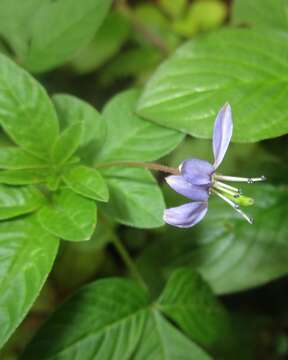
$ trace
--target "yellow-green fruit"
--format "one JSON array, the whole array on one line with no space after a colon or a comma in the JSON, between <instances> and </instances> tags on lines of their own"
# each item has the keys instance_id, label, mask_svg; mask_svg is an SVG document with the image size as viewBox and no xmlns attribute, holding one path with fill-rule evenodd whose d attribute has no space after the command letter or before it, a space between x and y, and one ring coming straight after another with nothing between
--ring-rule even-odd
<instances>
[{"instance_id":1,"label":"yellow-green fruit","mask_svg":"<svg viewBox=\"0 0 288 360\"><path fill-rule=\"evenodd\" d=\"M196 33L201 31L205 31L210 30L216 28L221 25L224 21L227 15L227 7L222 1L218 0L199 0L192 3L189 9L187 15L183 19L179 20L174 23L174 30L179 33L185 36L190 37Z\"/></svg>"}]
</instances>

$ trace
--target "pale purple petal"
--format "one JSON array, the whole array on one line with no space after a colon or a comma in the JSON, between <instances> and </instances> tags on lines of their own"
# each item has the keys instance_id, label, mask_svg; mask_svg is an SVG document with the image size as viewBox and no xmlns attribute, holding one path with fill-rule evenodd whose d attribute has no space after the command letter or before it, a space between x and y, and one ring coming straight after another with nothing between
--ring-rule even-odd
<instances>
[{"instance_id":1,"label":"pale purple petal","mask_svg":"<svg viewBox=\"0 0 288 360\"><path fill-rule=\"evenodd\" d=\"M172 175L165 178L165 179L169 186L178 193L192 200L199 201L207 201L209 196L208 191L208 187L194 185L186 181L183 176L178 176Z\"/></svg>"},{"instance_id":2,"label":"pale purple petal","mask_svg":"<svg viewBox=\"0 0 288 360\"><path fill-rule=\"evenodd\" d=\"M229 145L232 135L233 130L233 126L231 108L229 104L225 104L223 108L219 112L216 118L214 126L213 135L213 145L214 161L215 159L214 166L216 170L221 163L224 157Z\"/></svg>"},{"instance_id":3,"label":"pale purple petal","mask_svg":"<svg viewBox=\"0 0 288 360\"><path fill-rule=\"evenodd\" d=\"M208 206L207 202L195 202L191 203L188 203L177 207L171 208L165 210L163 218L166 223L177 227L184 228L192 227L203 219L207 212Z\"/></svg>"},{"instance_id":4,"label":"pale purple petal","mask_svg":"<svg viewBox=\"0 0 288 360\"><path fill-rule=\"evenodd\" d=\"M179 169L181 174L185 179L187 181L194 185L209 185L211 181L211 175L214 171L214 167L208 161L197 159L188 159L190 160L186 160L180 165Z\"/></svg>"}]
</instances>

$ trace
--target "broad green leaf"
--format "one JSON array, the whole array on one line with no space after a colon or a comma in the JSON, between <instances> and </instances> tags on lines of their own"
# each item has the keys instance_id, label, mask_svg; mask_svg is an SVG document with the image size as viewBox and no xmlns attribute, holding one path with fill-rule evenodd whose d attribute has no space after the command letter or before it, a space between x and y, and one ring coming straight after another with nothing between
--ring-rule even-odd
<instances>
[{"instance_id":1,"label":"broad green leaf","mask_svg":"<svg viewBox=\"0 0 288 360\"><path fill-rule=\"evenodd\" d=\"M278 29L288 31L288 4L287 0L252 0L254 1L246 0L235 0L233 4L232 21L236 24L242 24L250 26L256 26L270 27L274 29Z\"/></svg>"},{"instance_id":2,"label":"broad green leaf","mask_svg":"<svg viewBox=\"0 0 288 360\"><path fill-rule=\"evenodd\" d=\"M179 325L182 330L194 340L204 346L212 347L219 346L227 337L229 329L228 317L223 308L217 301L208 285L202 279L197 273L190 268L183 268L177 270L172 274L167 283L163 292L158 301L158 308L166 315Z\"/></svg>"},{"instance_id":3,"label":"broad green leaf","mask_svg":"<svg viewBox=\"0 0 288 360\"><path fill-rule=\"evenodd\" d=\"M101 117L97 110L89 104L81 100L76 97L64 94L53 95L53 100L55 104L58 115L60 119L60 123L64 129L73 124L79 122L83 124L83 128L82 137L80 141L80 148L77 150L77 154L86 162L91 163L97 150L101 147L105 139L106 129L106 124Z\"/></svg>"},{"instance_id":4,"label":"broad green leaf","mask_svg":"<svg viewBox=\"0 0 288 360\"><path fill-rule=\"evenodd\" d=\"M24 6L19 7L19 0L3 0L0 5L0 14L3 10L3 23L0 27L0 31L9 42L16 52L18 56L28 69L33 72L43 72L60 65L64 63L80 49L91 41L99 27L102 23L111 5L112 0L84 0L80 2L73 0L52 1L48 0L26 0Z\"/></svg>"},{"instance_id":5,"label":"broad green leaf","mask_svg":"<svg viewBox=\"0 0 288 360\"><path fill-rule=\"evenodd\" d=\"M40 84L33 79L30 75L3 55L0 54L0 65L1 69L0 80L0 124L15 143L24 149L33 154L46 160L58 134L58 123L55 111L45 91Z\"/></svg>"},{"instance_id":6,"label":"broad green leaf","mask_svg":"<svg viewBox=\"0 0 288 360\"><path fill-rule=\"evenodd\" d=\"M141 341L133 359L138 360L189 360L213 360L210 356L202 350L199 346L192 342L166 320L159 312L152 310L144 331Z\"/></svg>"},{"instance_id":7,"label":"broad green leaf","mask_svg":"<svg viewBox=\"0 0 288 360\"><path fill-rule=\"evenodd\" d=\"M107 124L107 132L106 141L97 157L97 161L130 160L155 160L165 155L174 149L183 138L183 134L174 130L162 127L145 120L135 114L136 103L139 96L139 92L135 90L129 90L115 96L106 106L103 112L103 116Z\"/></svg>"},{"instance_id":8,"label":"broad green leaf","mask_svg":"<svg viewBox=\"0 0 288 360\"><path fill-rule=\"evenodd\" d=\"M96 225L96 204L92 201L81 196L68 189L62 189L54 194L50 204L41 209L38 214L38 218L43 228L50 232L52 234L58 236L64 240L79 241L89 240L93 232Z\"/></svg>"},{"instance_id":9,"label":"broad green leaf","mask_svg":"<svg viewBox=\"0 0 288 360\"><path fill-rule=\"evenodd\" d=\"M128 280L114 279L109 279L96 282L83 288L50 318L34 339L23 356L23 360L38 357L40 352L43 360L53 359L64 360L96 359L103 360L122 360L131 358L140 339L148 314L148 298L146 293L140 288Z\"/></svg>"},{"instance_id":10,"label":"broad green leaf","mask_svg":"<svg viewBox=\"0 0 288 360\"><path fill-rule=\"evenodd\" d=\"M110 196L108 204L101 204L101 207L107 215L116 221L127 225L142 228L153 228L163 225L162 219L165 206L161 191L152 175L145 169L140 168L114 167L113 168L99 169L107 182Z\"/></svg>"},{"instance_id":11,"label":"broad green leaf","mask_svg":"<svg viewBox=\"0 0 288 360\"><path fill-rule=\"evenodd\" d=\"M76 151L79 147L82 135L83 127L82 123L75 123L70 126L63 131L60 135L55 144L52 150L52 161L58 165L64 164Z\"/></svg>"},{"instance_id":12,"label":"broad green leaf","mask_svg":"<svg viewBox=\"0 0 288 360\"><path fill-rule=\"evenodd\" d=\"M158 273L158 284L154 284L157 288L160 283L171 271L180 266L190 266L198 270L216 293L222 294L235 292L261 285L287 274L288 268L287 216L288 193L286 188L279 188L262 184L258 185L255 184L245 192L255 199L255 205L246 211L254 217L254 224L250 225L225 203L219 199L210 199L208 215L200 224L190 230L175 229L170 226L159 240L159 236L138 262L148 282L153 281L153 277Z\"/></svg>"},{"instance_id":13,"label":"broad green leaf","mask_svg":"<svg viewBox=\"0 0 288 360\"><path fill-rule=\"evenodd\" d=\"M44 161L28 153L24 150L20 148L16 147L8 146L10 147L0 147L0 168L2 169L15 170L30 169L48 167L49 165Z\"/></svg>"},{"instance_id":14,"label":"broad green leaf","mask_svg":"<svg viewBox=\"0 0 288 360\"><path fill-rule=\"evenodd\" d=\"M226 101L231 102L234 119L234 141L245 142L254 142L258 140L279 136L288 132L286 97L287 93L287 82L283 76L288 70L288 63L285 56L288 51L288 46L286 34L270 30L260 29L236 29L228 28L190 41L178 49L174 55L161 65L148 83L138 105L138 113L142 116L164 126L174 128L198 137L211 138L213 125L217 113Z\"/></svg>"},{"instance_id":15,"label":"broad green leaf","mask_svg":"<svg viewBox=\"0 0 288 360\"><path fill-rule=\"evenodd\" d=\"M63 175L63 179L67 186L72 190L81 195L95 200L107 202L109 198L109 194L107 185L105 181L100 172L95 169L80 165L81 166L74 166L66 170Z\"/></svg>"},{"instance_id":16,"label":"broad green leaf","mask_svg":"<svg viewBox=\"0 0 288 360\"><path fill-rule=\"evenodd\" d=\"M105 360L127 360L131 359L140 360L174 360L178 359L188 360L192 359L203 360L211 359L208 355L171 325L157 310L152 308L147 293L131 281L122 279L105 279L84 287L62 306L48 321L38 333L24 353L23 360L29 360L41 354L43 360L57 359L61 360L82 359Z\"/></svg>"},{"instance_id":17,"label":"broad green leaf","mask_svg":"<svg viewBox=\"0 0 288 360\"><path fill-rule=\"evenodd\" d=\"M26 217L20 220L0 223L0 246L1 250L0 261L0 321L1 325L0 332L0 348L4 344L12 333L23 319L35 300L51 269L58 249L58 240L53 236L44 231L33 217Z\"/></svg>"},{"instance_id":18,"label":"broad green leaf","mask_svg":"<svg viewBox=\"0 0 288 360\"><path fill-rule=\"evenodd\" d=\"M46 1L39 9L32 19L31 32L31 45L28 53L25 59L26 66L32 71L37 72L43 72L61 64L68 60L76 51L84 46L91 41L94 35L102 23L109 9L112 2L111 0L84 0L80 2L73 0L63 0L61 1Z\"/></svg>"},{"instance_id":19,"label":"broad green leaf","mask_svg":"<svg viewBox=\"0 0 288 360\"><path fill-rule=\"evenodd\" d=\"M123 15L115 11L109 14L98 31L94 39L86 47L81 50L71 62L74 69L79 73L83 74L94 70L103 64L117 53L125 42L127 40L130 30L129 22Z\"/></svg>"},{"instance_id":20,"label":"broad green leaf","mask_svg":"<svg viewBox=\"0 0 288 360\"><path fill-rule=\"evenodd\" d=\"M13 187L0 185L0 220L12 218L17 216L35 211L45 203L45 199L43 195L36 188L30 187Z\"/></svg>"},{"instance_id":21,"label":"broad green leaf","mask_svg":"<svg viewBox=\"0 0 288 360\"><path fill-rule=\"evenodd\" d=\"M34 169L12 170L4 170L0 171L0 184L17 185L25 185L43 183L47 181L48 177L49 174L45 168L41 169Z\"/></svg>"}]
</instances>

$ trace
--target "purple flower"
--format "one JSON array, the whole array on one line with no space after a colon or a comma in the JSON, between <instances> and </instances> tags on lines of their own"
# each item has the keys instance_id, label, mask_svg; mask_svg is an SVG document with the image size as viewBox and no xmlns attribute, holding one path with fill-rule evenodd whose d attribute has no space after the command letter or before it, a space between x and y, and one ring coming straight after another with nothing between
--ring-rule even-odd
<instances>
[{"instance_id":1,"label":"purple flower","mask_svg":"<svg viewBox=\"0 0 288 360\"><path fill-rule=\"evenodd\" d=\"M178 193L194 201L177 207L166 209L163 217L165 222L171 225L182 228L192 227L203 219L208 210L208 199L211 194L215 194L225 201L250 223L254 220L244 213L240 208L239 204L234 201L241 198L241 191L238 189L223 182L224 181L232 182L234 181L252 183L265 180L264 176L257 178L245 178L226 176L215 173L223 160L231 139L233 130L233 126L231 108L229 104L225 104L218 114L215 121L213 133L213 145L214 163L213 165L206 161L193 158L183 161L179 167L179 175L173 175L166 177L167 184Z\"/></svg>"}]
</instances>

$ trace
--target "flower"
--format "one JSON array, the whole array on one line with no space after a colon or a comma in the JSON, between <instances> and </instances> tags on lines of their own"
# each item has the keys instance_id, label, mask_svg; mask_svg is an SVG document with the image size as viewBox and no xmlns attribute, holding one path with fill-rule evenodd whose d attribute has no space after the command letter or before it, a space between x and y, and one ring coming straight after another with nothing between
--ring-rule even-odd
<instances>
[{"instance_id":1,"label":"flower","mask_svg":"<svg viewBox=\"0 0 288 360\"><path fill-rule=\"evenodd\" d=\"M208 200L211 194L215 194L225 201L250 223L253 224L253 219L246 214L240 209L239 202L252 199L241 196L241 190L227 184L223 181L234 182L241 182L252 183L266 180L265 175L258 178L248 178L225 176L216 173L216 172L224 158L232 136L233 128L231 109L230 104L225 104L218 114L215 121L213 133L213 144L214 164L212 165L207 161L193 158L183 161L179 167L179 175L173 175L166 177L167 184L178 193L194 201L177 207L166 209L163 218L165 222L171 225L182 228L192 227L204 218L208 210Z\"/></svg>"}]
</instances>

